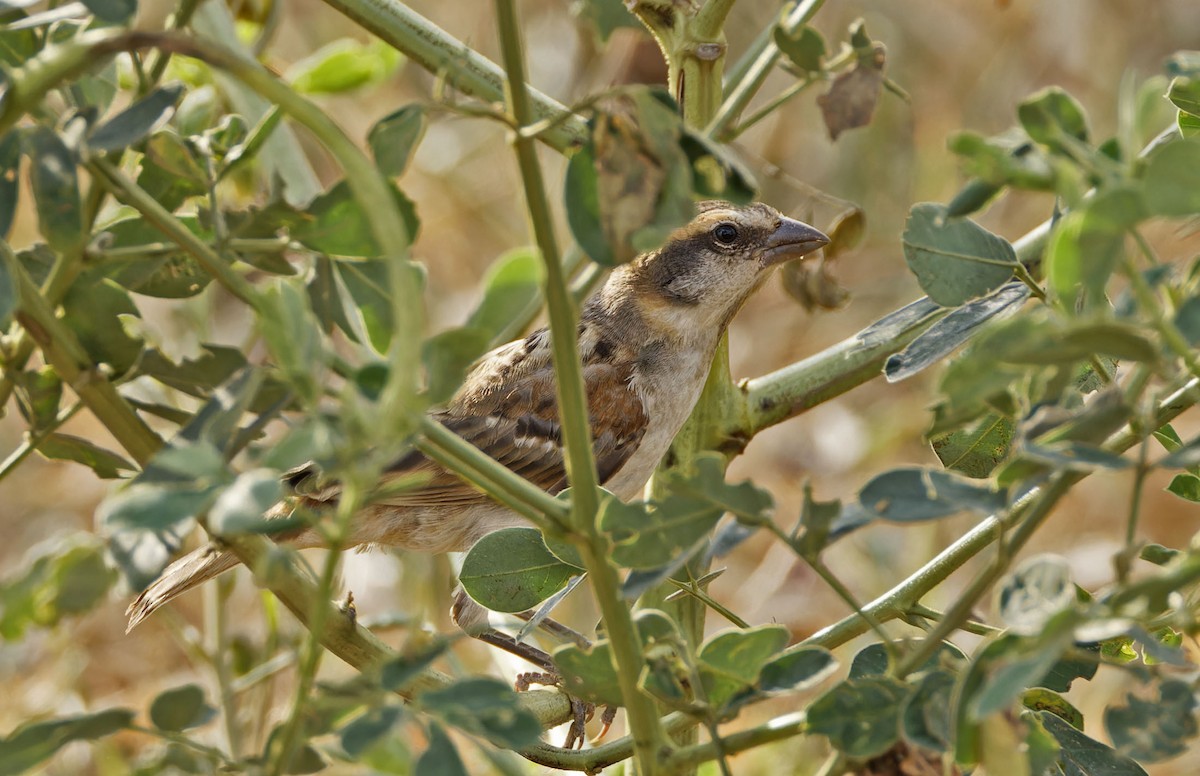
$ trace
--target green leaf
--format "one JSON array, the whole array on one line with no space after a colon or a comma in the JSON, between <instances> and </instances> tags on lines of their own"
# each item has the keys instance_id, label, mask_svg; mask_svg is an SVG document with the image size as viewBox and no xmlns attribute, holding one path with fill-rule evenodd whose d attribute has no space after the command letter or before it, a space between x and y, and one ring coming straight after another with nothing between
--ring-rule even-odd
<instances>
[{"instance_id":1,"label":"green leaf","mask_svg":"<svg viewBox=\"0 0 1200 776\"><path fill-rule=\"evenodd\" d=\"M175 299L192 297L204 290L213 279L192 256L180 248L165 253L130 262L118 263L107 273L114 282L135 293L158 298ZM111 239L111 248L131 248L159 243L164 239L161 233L140 216L116 222L105 228ZM181 216L177 219L193 234L207 242L212 240L212 233L194 216Z\"/></svg>"},{"instance_id":2,"label":"green leaf","mask_svg":"<svg viewBox=\"0 0 1200 776\"><path fill-rule=\"evenodd\" d=\"M415 776L470 776L452 741L443 729L435 723L430 723L428 730L428 745L417 761L413 772Z\"/></svg>"},{"instance_id":3,"label":"green leaf","mask_svg":"<svg viewBox=\"0 0 1200 776\"><path fill-rule=\"evenodd\" d=\"M601 530L608 533L614 545L611 554L613 560L624 567L638 569L652 569L662 567L690 552L712 529L724 513L724 509L707 500L679 494L671 494L663 501L652 505L638 504L625 504L607 492L601 501L599 523Z\"/></svg>"},{"instance_id":4,"label":"green leaf","mask_svg":"<svg viewBox=\"0 0 1200 776\"><path fill-rule=\"evenodd\" d=\"M403 107L380 120L368 132L368 141L378 169L387 177L399 177L404 173L425 131L426 125L426 111L421 105L411 104Z\"/></svg>"},{"instance_id":5,"label":"green leaf","mask_svg":"<svg viewBox=\"0 0 1200 776\"><path fill-rule=\"evenodd\" d=\"M509 338L498 335L513 333L512 326L541 301L541 288L545 267L534 249L528 248L517 248L503 254L494 261L483 278L483 299L468 318L467 325L487 332L492 335L491 343L495 344Z\"/></svg>"},{"instance_id":6,"label":"green leaf","mask_svg":"<svg viewBox=\"0 0 1200 776\"><path fill-rule=\"evenodd\" d=\"M1084 735L1067 722L1047 711L1032 712L1049 733L1059 742L1061 749L1059 758L1067 772L1073 776L1146 776L1146 772L1138 763L1107 746Z\"/></svg>"},{"instance_id":7,"label":"green leaf","mask_svg":"<svg viewBox=\"0 0 1200 776\"><path fill-rule=\"evenodd\" d=\"M560 560L547 549L538 530L532 528L512 527L487 534L474 545L464 559L459 578L460 582L472 598L489 610L501 612L519 612L533 607L563 587L571 577L579 575L583 570Z\"/></svg>"},{"instance_id":8,"label":"green leaf","mask_svg":"<svg viewBox=\"0 0 1200 776\"><path fill-rule=\"evenodd\" d=\"M72 461L91 468L97 476L103 479L110 479L120 477L122 472L135 471L137 467L122 456L99 446L89 440L75 436L55 432L41 439L36 446L37 451L47 459Z\"/></svg>"},{"instance_id":9,"label":"green leaf","mask_svg":"<svg viewBox=\"0 0 1200 776\"><path fill-rule=\"evenodd\" d=\"M1200 503L1200 476L1189 473L1183 473L1175 476L1166 488L1166 490L1183 499L1195 503Z\"/></svg>"},{"instance_id":10,"label":"green leaf","mask_svg":"<svg viewBox=\"0 0 1200 776\"><path fill-rule=\"evenodd\" d=\"M165 731L176 732L204 725L216 716L216 709L206 702L203 689L194 683L168 690L160 694L153 700L149 712L151 720L156 727Z\"/></svg>"},{"instance_id":11,"label":"green leaf","mask_svg":"<svg viewBox=\"0 0 1200 776\"><path fill-rule=\"evenodd\" d=\"M1015 426L1012 420L994 413L989 413L965 428L934 436L930 440L932 448L944 467L972 478L982 479L989 477L1007 457L1011 449Z\"/></svg>"},{"instance_id":12,"label":"green leaf","mask_svg":"<svg viewBox=\"0 0 1200 776\"><path fill-rule=\"evenodd\" d=\"M57 251L70 253L78 250L87 239L84 229L82 205L77 178L75 158L57 134L48 127L37 126L26 134L31 163L30 180L38 217L39 231L49 245Z\"/></svg>"},{"instance_id":13,"label":"green leaf","mask_svg":"<svg viewBox=\"0 0 1200 776\"><path fill-rule=\"evenodd\" d=\"M999 194L1004 190L1004 186L986 181L980 178L972 178L961 188L947 204L946 216L952 218L958 218L971 215L983 209Z\"/></svg>"},{"instance_id":14,"label":"green leaf","mask_svg":"<svg viewBox=\"0 0 1200 776\"><path fill-rule=\"evenodd\" d=\"M609 642L602 639L585 648L572 644L561 646L553 652L552 659L562 678L564 688L570 695L595 704L618 705L622 704L622 696Z\"/></svg>"},{"instance_id":15,"label":"green leaf","mask_svg":"<svg viewBox=\"0 0 1200 776\"><path fill-rule=\"evenodd\" d=\"M321 380L327 356L315 318L308 304L307 294L295 283L280 281L261 294L263 313L258 316L258 325L277 365L286 376L289 383L310 406L315 405L322 393Z\"/></svg>"},{"instance_id":16,"label":"green leaf","mask_svg":"<svg viewBox=\"0 0 1200 776\"><path fill-rule=\"evenodd\" d=\"M679 143L691 166L693 195L701 198L723 200L737 204L747 204L754 200L757 188L751 172L733 157L720 145L702 133L684 125ZM830 258L827 245L825 255Z\"/></svg>"},{"instance_id":17,"label":"green leaf","mask_svg":"<svg viewBox=\"0 0 1200 776\"><path fill-rule=\"evenodd\" d=\"M1191 345L1200 345L1200 296L1193 296L1184 301L1177 310L1174 322L1177 327Z\"/></svg>"},{"instance_id":18,"label":"green leaf","mask_svg":"<svg viewBox=\"0 0 1200 776\"><path fill-rule=\"evenodd\" d=\"M1067 561L1059 556L1044 554L1023 560L1017 567L1002 583L997 594L997 601L1000 617L1011 632L1026 635L1035 635L1041 632L1048 621L1062 611L1073 607L1076 601L1075 590Z\"/></svg>"},{"instance_id":19,"label":"green leaf","mask_svg":"<svg viewBox=\"0 0 1200 776\"><path fill-rule=\"evenodd\" d=\"M785 627L777 625L765 625L741 630L727 630L717 634L707 640L700 649L698 667L707 700L714 708L720 709L736 699L737 695L755 685L764 666L786 646L790 634Z\"/></svg>"},{"instance_id":20,"label":"green leaf","mask_svg":"<svg viewBox=\"0 0 1200 776\"><path fill-rule=\"evenodd\" d=\"M120 321L120 316L140 317L137 308L126 291L111 281L100 277L96 269L82 274L70 288L63 299L63 320L77 337L94 364L107 364L115 375L123 375L136 363L142 351L143 343L127 333Z\"/></svg>"},{"instance_id":21,"label":"green leaf","mask_svg":"<svg viewBox=\"0 0 1200 776\"><path fill-rule=\"evenodd\" d=\"M910 689L891 677L870 677L843 681L809 706L807 714L810 731L827 736L836 749L853 758L864 759L876 756L888 750L898 739L902 705Z\"/></svg>"},{"instance_id":22,"label":"green leaf","mask_svg":"<svg viewBox=\"0 0 1200 776\"><path fill-rule=\"evenodd\" d=\"M389 263L397 259L382 259L336 262L334 268L356 306L357 318L363 329L363 335L379 353L386 353L395 327L392 300ZM403 272L415 272L419 270L409 262L402 267ZM361 336L353 334L354 339L359 340Z\"/></svg>"},{"instance_id":23,"label":"green leaf","mask_svg":"<svg viewBox=\"0 0 1200 776\"><path fill-rule=\"evenodd\" d=\"M20 162L21 138L19 132L11 130L0 137L0 239L8 240L18 204L20 189L18 174ZM0 292L0 324L5 324L12 312L10 305L6 298L13 293L11 287L12 280L5 273Z\"/></svg>"},{"instance_id":24,"label":"green leaf","mask_svg":"<svg viewBox=\"0 0 1200 776\"><path fill-rule=\"evenodd\" d=\"M243 353L236 348L204 342L200 355L193 359L184 359L176 364L159 350L147 350L138 364L138 374L152 378L165 385L195 397L206 397L215 386L222 384L248 364Z\"/></svg>"},{"instance_id":25,"label":"green leaf","mask_svg":"<svg viewBox=\"0 0 1200 776\"><path fill-rule=\"evenodd\" d=\"M837 669L837 661L833 654L823 647L802 645L791 648L766 662L761 669L758 682L760 691L769 693L807 690L830 676Z\"/></svg>"},{"instance_id":26,"label":"green leaf","mask_svg":"<svg viewBox=\"0 0 1200 776\"><path fill-rule=\"evenodd\" d=\"M55 539L36 548L36 555L22 562L22 569L6 575L0 587L0 636L9 641L20 640L29 626L54 627L64 618L90 611L105 599L117 576L107 566L103 544L97 537L82 532Z\"/></svg>"},{"instance_id":27,"label":"green leaf","mask_svg":"<svg viewBox=\"0 0 1200 776\"><path fill-rule=\"evenodd\" d=\"M83 4L102 21L114 24L122 24L131 18L137 10L137 0L83 0Z\"/></svg>"},{"instance_id":28,"label":"green leaf","mask_svg":"<svg viewBox=\"0 0 1200 776\"><path fill-rule=\"evenodd\" d=\"M732 484L726 482L725 475L724 457L720 453L706 452L696 456L693 472L687 476L675 475L668 480L668 489L690 499L702 500L733 514L750 525L760 524L769 519L769 512L773 506L773 499L769 493L748 481Z\"/></svg>"},{"instance_id":29,"label":"green leaf","mask_svg":"<svg viewBox=\"0 0 1200 776\"><path fill-rule=\"evenodd\" d=\"M329 43L311 55L296 63L289 69L287 77L294 89L303 94L330 94L344 92L381 82L395 72L404 59L397 50L377 39L365 44L343 38Z\"/></svg>"},{"instance_id":30,"label":"green leaf","mask_svg":"<svg viewBox=\"0 0 1200 776\"><path fill-rule=\"evenodd\" d=\"M284 217L285 223L292 223L291 237L314 251L332 256L356 258L380 257L382 250L374 238L369 215L356 199L347 181L343 179L313 200L305 212ZM406 235L410 243L415 239L419 226L414 205L399 189L391 185L391 191L405 223Z\"/></svg>"},{"instance_id":31,"label":"green leaf","mask_svg":"<svg viewBox=\"0 0 1200 776\"><path fill-rule=\"evenodd\" d=\"M1022 189L1038 191L1051 191L1055 189L1057 178L1055 168L1047 158L1044 152L1023 138L1009 135L987 138L968 130L951 136L948 145L949 150L963 158L965 169L979 179L968 184L949 205L947 216L965 215L987 203L1000 187L1009 185Z\"/></svg>"},{"instance_id":32,"label":"green leaf","mask_svg":"<svg viewBox=\"0 0 1200 776\"><path fill-rule=\"evenodd\" d=\"M1188 748L1188 741L1199 733L1195 714L1196 702L1190 685L1177 679L1166 679L1159 685L1159 698L1154 701L1144 700L1132 694L1127 695L1127 706L1111 706L1104 711L1105 728L1117 751L1141 762L1159 762L1184 753Z\"/></svg>"},{"instance_id":33,"label":"green leaf","mask_svg":"<svg viewBox=\"0 0 1200 776\"><path fill-rule=\"evenodd\" d=\"M574 6L576 12L589 19L595 30L596 37L600 43L606 43L616 29L624 27L637 29L645 33L645 28L637 18L631 13L622 0L587 0Z\"/></svg>"},{"instance_id":34,"label":"green leaf","mask_svg":"<svg viewBox=\"0 0 1200 776\"><path fill-rule=\"evenodd\" d=\"M855 679L873 676L885 676L889 670L889 659L887 649L884 644L876 642L868 645L855 654L849 670L849 678ZM922 673L937 669L944 665L956 665L966 662L966 657L960 649L948 642L943 642L934 655L927 659L923 665L913 672Z\"/></svg>"},{"instance_id":35,"label":"green leaf","mask_svg":"<svg viewBox=\"0 0 1200 776\"><path fill-rule=\"evenodd\" d=\"M517 749L536 744L541 733L541 725L533 714L521 706L516 695L505 682L489 678L473 678L456 682L442 689L427 691L419 696L419 704L422 709L437 716L447 723L471 733L482 736L498 746L511 749Z\"/></svg>"},{"instance_id":36,"label":"green leaf","mask_svg":"<svg viewBox=\"0 0 1200 776\"><path fill-rule=\"evenodd\" d=\"M97 517L102 525L119 530L131 530L168 531L205 510L212 502L219 490L218 486L198 484L190 486L182 485L167 486L147 484L132 484L106 499L97 510Z\"/></svg>"},{"instance_id":37,"label":"green leaf","mask_svg":"<svg viewBox=\"0 0 1200 776\"><path fill-rule=\"evenodd\" d=\"M1047 711L1068 722L1078 730L1082 731L1084 727L1084 716L1077 708L1058 693L1044 688L1032 688L1022 693L1022 704L1025 708L1035 711Z\"/></svg>"},{"instance_id":38,"label":"green leaf","mask_svg":"<svg viewBox=\"0 0 1200 776\"><path fill-rule=\"evenodd\" d=\"M56 424L63 391L63 383L55 370L50 366L44 366L36 370L25 370L15 376L15 382L19 389L16 394L18 399L18 408L28 424L32 432L42 431Z\"/></svg>"},{"instance_id":39,"label":"green leaf","mask_svg":"<svg viewBox=\"0 0 1200 776\"><path fill-rule=\"evenodd\" d=\"M819 73L822 69L822 59L826 53L826 45L822 36L814 29L806 24L790 32L778 26L774 29L773 38L777 47L797 68L807 73Z\"/></svg>"},{"instance_id":40,"label":"green leaf","mask_svg":"<svg viewBox=\"0 0 1200 776\"><path fill-rule=\"evenodd\" d=\"M1192 139L1200 138L1200 116L1196 116L1180 112L1177 123L1182 137Z\"/></svg>"},{"instance_id":41,"label":"green leaf","mask_svg":"<svg viewBox=\"0 0 1200 776\"><path fill-rule=\"evenodd\" d=\"M923 290L936 302L944 306L954 307L995 290L1011 278L1017 261L1014 250L1008 242L966 219L947 219L945 206L934 203L920 203L911 209L902 240L906 259L911 271L916 275Z\"/></svg>"},{"instance_id":42,"label":"green leaf","mask_svg":"<svg viewBox=\"0 0 1200 776\"><path fill-rule=\"evenodd\" d=\"M267 511L282 499L284 494L279 472L271 469L255 469L238 475L234 482L221 492L209 511L210 527L221 535L251 532L270 533L295 528L294 521L265 518Z\"/></svg>"},{"instance_id":43,"label":"green leaf","mask_svg":"<svg viewBox=\"0 0 1200 776\"><path fill-rule=\"evenodd\" d=\"M1043 319L1039 321L1029 320L1023 324L1027 329L1014 328L1011 334L1022 333L1033 336L1022 337L1010 336L991 353L994 359L1016 364L1041 365L1067 364L1088 359L1097 354L1107 355L1116 359L1152 363L1159 358L1159 349L1152 338L1136 325L1115 321L1074 321L1065 326Z\"/></svg>"},{"instance_id":44,"label":"green leaf","mask_svg":"<svg viewBox=\"0 0 1200 776\"><path fill-rule=\"evenodd\" d=\"M73 741L99 739L131 726L135 713L127 709L109 709L100 712L28 723L21 725L0 741L0 774L7 776L21 774L49 759L62 748Z\"/></svg>"},{"instance_id":45,"label":"green leaf","mask_svg":"<svg viewBox=\"0 0 1200 776\"><path fill-rule=\"evenodd\" d=\"M1167 97L1182 113L1194 116L1200 116L1200 78L1175 77L1170 83L1167 92Z\"/></svg>"},{"instance_id":46,"label":"green leaf","mask_svg":"<svg viewBox=\"0 0 1200 776\"><path fill-rule=\"evenodd\" d=\"M963 677L957 712L958 728L967 734L974 725L997 712L1007 711L1025 689L1038 685L1067 650L1073 646L1072 632L1073 614L1065 612L1048 620L1044 632L1034 637L1026 637L1013 633L1006 633L993 639L975 656Z\"/></svg>"},{"instance_id":47,"label":"green leaf","mask_svg":"<svg viewBox=\"0 0 1200 776\"><path fill-rule=\"evenodd\" d=\"M957 677L948 670L938 669L929 672L922 678L915 691L905 699L901 711L901 725L904 738L918 746L937 752L944 752L948 750L953 739L951 711L953 707L952 698Z\"/></svg>"},{"instance_id":48,"label":"green leaf","mask_svg":"<svg viewBox=\"0 0 1200 776\"><path fill-rule=\"evenodd\" d=\"M1147 205L1153 214L1167 216L1186 216L1200 213L1200 138L1186 138L1167 143L1152 153L1145 169L1143 183Z\"/></svg>"},{"instance_id":49,"label":"green leaf","mask_svg":"<svg viewBox=\"0 0 1200 776\"><path fill-rule=\"evenodd\" d=\"M598 704L621 705L622 697L609 642L604 638L585 648L571 643L555 649L552 658L563 679L563 688L573 696ZM671 651L682 639L672 620L661 611L646 609L636 612L634 621L644 652L662 654L662 647ZM668 701L663 694L666 683L656 680L662 677L647 678L647 690Z\"/></svg>"},{"instance_id":50,"label":"green leaf","mask_svg":"<svg viewBox=\"0 0 1200 776\"><path fill-rule=\"evenodd\" d=\"M1088 137L1087 121L1082 107L1074 98L1058 87L1049 87L1034 94L1018 106L1018 116L1025 130L1033 140L1056 150L1062 150L1065 146L1064 137L1086 142Z\"/></svg>"},{"instance_id":51,"label":"green leaf","mask_svg":"<svg viewBox=\"0 0 1200 776\"><path fill-rule=\"evenodd\" d=\"M685 132L674 101L662 91L640 87L623 92L600 102L590 123L591 132L587 143L569 161L564 191L568 222L576 240L593 261L610 266L631 261L638 253L659 247L672 230L690 221L695 209L692 201L693 177L688 155L680 145Z\"/></svg>"},{"instance_id":52,"label":"green leaf","mask_svg":"<svg viewBox=\"0 0 1200 776\"><path fill-rule=\"evenodd\" d=\"M1140 191L1124 187L1104 190L1078 209L1061 219L1056 226L1046 253L1046 274L1049 286L1060 299L1065 309L1075 309L1079 293L1086 292L1087 309L1108 308L1106 289L1110 278L1123 255L1126 231L1148 215L1146 205Z\"/></svg>"},{"instance_id":53,"label":"green leaf","mask_svg":"<svg viewBox=\"0 0 1200 776\"><path fill-rule=\"evenodd\" d=\"M86 144L91 151L104 153L126 148L140 141L145 137L165 125L172 115L184 91L184 87L179 83L157 88L106 122L98 126L89 133Z\"/></svg>"},{"instance_id":54,"label":"green leaf","mask_svg":"<svg viewBox=\"0 0 1200 776\"><path fill-rule=\"evenodd\" d=\"M896 469L877 475L860 492L859 497L863 506L882 519L898 522L911 522L942 518L964 511L970 511L987 516L1006 507L1005 493L969 481L952 473L929 468L909 467Z\"/></svg>"},{"instance_id":55,"label":"green leaf","mask_svg":"<svg viewBox=\"0 0 1200 776\"><path fill-rule=\"evenodd\" d=\"M409 686L416 677L446 652L449 644L445 639L434 639L424 643L410 644L405 646L403 654L383 664L380 671L380 686L387 691L397 691Z\"/></svg>"},{"instance_id":56,"label":"green leaf","mask_svg":"<svg viewBox=\"0 0 1200 776\"><path fill-rule=\"evenodd\" d=\"M384 737L389 735L403 714L403 708L397 705L386 705L369 709L367 713L355 719L341 731L341 746L351 758L358 759Z\"/></svg>"},{"instance_id":57,"label":"green leaf","mask_svg":"<svg viewBox=\"0 0 1200 776\"><path fill-rule=\"evenodd\" d=\"M487 349L492 339L488 331L468 326L441 332L422 343L421 356L427 377L426 394L430 404L439 404L448 400L462 384L469 369Z\"/></svg>"},{"instance_id":58,"label":"green leaf","mask_svg":"<svg viewBox=\"0 0 1200 776\"><path fill-rule=\"evenodd\" d=\"M320 255L315 257L312 276L306 286L310 304L321 326L323 332L330 335L335 327L339 328L353 341L358 342L358 335L348 317L335 271L334 262L327 257Z\"/></svg>"},{"instance_id":59,"label":"green leaf","mask_svg":"<svg viewBox=\"0 0 1200 776\"><path fill-rule=\"evenodd\" d=\"M1028 300L1030 293L1028 287L1018 281L1010 281L989 294L970 301L935 321L900 353L890 356L885 365L885 374L889 382L897 382L912 376L937 363L974 337L981 326L1003 314L1017 308ZM894 314L903 315L912 307L916 319L936 308L931 300L923 299Z\"/></svg>"}]
</instances>

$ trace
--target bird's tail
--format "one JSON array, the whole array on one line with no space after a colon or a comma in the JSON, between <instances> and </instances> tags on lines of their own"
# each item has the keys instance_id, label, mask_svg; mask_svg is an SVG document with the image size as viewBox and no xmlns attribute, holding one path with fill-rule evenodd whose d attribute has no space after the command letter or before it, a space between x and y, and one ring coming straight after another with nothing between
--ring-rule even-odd
<instances>
[{"instance_id":1,"label":"bird's tail","mask_svg":"<svg viewBox=\"0 0 1200 776\"><path fill-rule=\"evenodd\" d=\"M239 561L234 554L212 545L208 545L180 558L167 567L161 576L139 595L126 611L128 618L127 633L163 605L179 595L235 566Z\"/></svg>"}]
</instances>

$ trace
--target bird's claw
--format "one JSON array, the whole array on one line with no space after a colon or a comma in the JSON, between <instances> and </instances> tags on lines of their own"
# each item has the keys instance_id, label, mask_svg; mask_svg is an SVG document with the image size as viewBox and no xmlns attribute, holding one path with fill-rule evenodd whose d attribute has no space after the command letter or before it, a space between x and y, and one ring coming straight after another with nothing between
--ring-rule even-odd
<instances>
[{"instance_id":1,"label":"bird's claw","mask_svg":"<svg viewBox=\"0 0 1200 776\"><path fill-rule=\"evenodd\" d=\"M571 696L567 696L570 703L572 719L562 747L569 750L582 748L586 738L586 723L592 719L595 713L595 704ZM524 692L534 685L561 687L561 676L551 672L527 672L518 675L515 680L515 689L519 692ZM602 730L594 740L600 740L606 735L616 715L616 707L606 706L601 715Z\"/></svg>"}]
</instances>

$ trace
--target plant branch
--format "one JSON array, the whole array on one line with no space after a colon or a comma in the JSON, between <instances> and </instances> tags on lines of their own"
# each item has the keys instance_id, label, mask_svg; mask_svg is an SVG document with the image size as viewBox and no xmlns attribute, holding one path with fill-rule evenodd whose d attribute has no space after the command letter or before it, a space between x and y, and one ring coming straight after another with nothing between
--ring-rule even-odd
<instances>
[{"instance_id":1,"label":"plant branch","mask_svg":"<svg viewBox=\"0 0 1200 776\"><path fill-rule=\"evenodd\" d=\"M644 663L640 641L629 611L619 593L620 581L608 558L608 544L597 525L598 499L598 478L593 455L587 403L576 337L577 315L562 269L534 140L514 133L513 141L522 178L531 225L546 270L545 285L558 402L568 478L572 490L570 522L604 620L634 743L636 761L643 776L655 776L659 750L666 745L654 702L639 690L637 681ZM523 47L513 0L496 0L495 6L507 81L507 98L511 117L517 126L524 126L535 120L526 82Z\"/></svg>"},{"instance_id":2,"label":"plant branch","mask_svg":"<svg viewBox=\"0 0 1200 776\"><path fill-rule=\"evenodd\" d=\"M900 617L969 560L1003 535L1002 522L996 517L989 516L903 581L862 608L881 622ZM1110 438L1105 448L1114 452L1123 452L1139 442L1144 434L1169 422L1186 410L1200 403L1200 379L1192 379L1158 404L1149 428L1143 428L1141 423L1130 424ZM851 615L805 639L802 643L834 648L866 632L869 626L856 615Z\"/></svg>"},{"instance_id":3,"label":"plant branch","mask_svg":"<svg viewBox=\"0 0 1200 776\"><path fill-rule=\"evenodd\" d=\"M345 15L401 52L433 74L444 79L460 91L489 102L501 102L504 98L506 80L504 71L495 64L397 0L325 0L326 4ZM586 134L585 122L581 117L571 114L567 107L529 86L530 109L536 121L565 115L569 117L539 135L540 139L559 151L564 151L583 142Z\"/></svg>"},{"instance_id":4,"label":"plant branch","mask_svg":"<svg viewBox=\"0 0 1200 776\"><path fill-rule=\"evenodd\" d=\"M824 0L800 0L787 14L784 18L772 24L754 43L758 50L743 73L739 70L737 79L714 116L706 124L705 132L711 137L719 137L737 120L761 87L782 54L773 38L773 29L777 26L786 33L790 34L808 22L824 4Z\"/></svg>"}]
</instances>

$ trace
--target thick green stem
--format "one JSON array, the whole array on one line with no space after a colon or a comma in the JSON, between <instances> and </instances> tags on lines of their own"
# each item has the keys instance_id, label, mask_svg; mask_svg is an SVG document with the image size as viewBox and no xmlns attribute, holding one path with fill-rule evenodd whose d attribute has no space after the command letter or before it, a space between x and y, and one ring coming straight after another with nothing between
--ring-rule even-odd
<instances>
[{"instance_id":1,"label":"thick green stem","mask_svg":"<svg viewBox=\"0 0 1200 776\"><path fill-rule=\"evenodd\" d=\"M759 49L749 65L743 71L740 66L737 70L738 79L734 82L728 95L714 115L705 125L707 135L714 137L720 136L735 123L766 80L772 69L779 60L781 53L772 36L773 26L768 31L755 40L754 45ZM824 0L800 0L777 25L787 33L794 32L809 21L824 4Z\"/></svg>"},{"instance_id":2,"label":"thick green stem","mask_svg":"<svg viewBox=\"0 0 1200 776\"><path fill-rule=\"evenodd\" d=\"M393 46L434 75L444 78L458 90L489 102L501 102L505 93L505 73L498 66L397 0L325 0L326 4L344 14L384 41ZM587 133L582 117L572 115L540 135L539 139L560 151L581 144ZM535 89L527 88L534 121L571 113L568 108Z\"/></svg>"},{"instance_id":3,"label":"thick green stem","mask_svg":"<svg viewBox=\"0 0 1200 776\"><path fill-rule=\"evenodd\" d=\"M16 282L18 299L16 319L42 350L46 360L64 382L72 388L92 413L118 440L139 465L144 465L162 444L162 440L133 410L99 368L94 365L74 334L55 314L6 241L0 240L0 256L10 277Z\"/></svg>"},{"instance_id":4,"label":"thick green stem","mask_svg":"<svg viewBox=\"0 0 1200 776\"><path fill-rule=\"evenodd\" d=\"M659 722L656 704L638 689L637 682L644 664L640 642L630 614L619 593L619 579L607 556L608 544L598 528L598 478L593 456L586 397L576 336L577 314L562 268L534 140L513 132L513 140L523 183L531 226L546 269L545 290L568 479L572 489L570 526L577 539L607 631L634 742L635 757L641 774L651 776L657 772L658 751L667 743ZM496 0L497 18L507 80L507 95L511 119L516 126L525 126L537 118L533 112L526 82L523 48L513 0Z\"/></svg>"}]
</instances>

